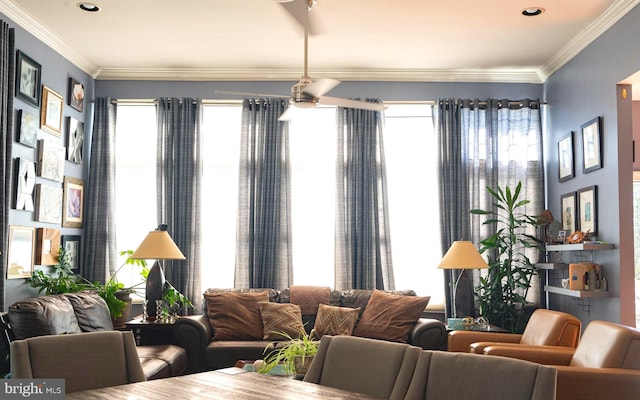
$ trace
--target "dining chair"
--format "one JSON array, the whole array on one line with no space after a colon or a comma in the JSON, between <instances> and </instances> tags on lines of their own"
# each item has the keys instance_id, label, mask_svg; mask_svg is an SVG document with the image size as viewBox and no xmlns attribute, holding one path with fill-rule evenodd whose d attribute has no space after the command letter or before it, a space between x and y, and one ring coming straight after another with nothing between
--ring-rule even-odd
<instances>
[{"instance_id":1,"label":"dining chair","mask_svg":"<svg viewBox=\"0 0 640 400\"><path fill-rule=\"evenodd\" d=\"M321 340L317 353L303 381L365 394L377 397L394 400L404 398L414 371L417 359L422 349L408 344L351 336L332 336L324 335Z\"/></svg>"},{"instance_id":2,"label":"dining chair","mask_svg":"<svg viewBox=\"0 0 640 400\"><path fill-rule=\"evenodd\" d=\"M10 349L11 377L16 379L51 378L65 379L65 392L72 392L144 381L145 377L137 353L133 333L129 331L100 331L83 333L40 336L11 342Z\"/></svg>"}]
</instances>

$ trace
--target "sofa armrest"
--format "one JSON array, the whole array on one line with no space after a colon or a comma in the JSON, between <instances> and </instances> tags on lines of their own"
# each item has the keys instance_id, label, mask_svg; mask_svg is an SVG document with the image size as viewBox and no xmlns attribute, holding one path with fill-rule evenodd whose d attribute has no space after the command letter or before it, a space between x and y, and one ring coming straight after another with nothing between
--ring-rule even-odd
<instances>
[{"instance_id":1,"label":"sofa armrest","mask_svg":"<svg viewBox=\"0 0 640 400\"><path fill-rule=\"evenodd\" d=\"M448 337L448 346L447 350L451 352L470 352L470 344L477 342L513 343L519 343L522 336L521 334L500 333L496 332L474 331L457 330L449 332Z\"/></svg>"},{"instance_id":2,"label":"sofa armrest","mask_svg":"<svg viewBox=\"0 0 640 400\"><path fill-rule=\"evenodd\" d=\"M636 370L613 368L587 368L567 366L556 366L557 374L557 399L636 399L640 390L640 370Z\"/></svg>"},{"instance_id":3,"label":"sofa armrest","mask_svg":"<svg viewBox=\"0 0 640 400\"><path fill-rule=\"evenodd\" d=\"M558 365L565 366L569 365L576 348L564 346L548 346L536 345L536 346L511 343L489 343L489 345L484 347L484 355L491 355L507 357L519 359L547 365ZM479 344L474 342L474 345Z\"/></svg>"},{"instance_id":4,"label":"sofa armrest","mask_svg":"<svg viewBox=\"0 0 640 400\"><path fill-rule=\"evenodd\" d=\"M204 361L205 349L211 340L212 334L211 326L208 319L203 315L186 316L179 317L174 324L174 334L179 345L186 350L188 363L187 368L187 373L200 372L204 370Z\"/></svg>"},{"instance_id":5,"label":"sofa armrest","mask_svg":"<svg viewBox=\"0 0 640 400\"><path fill-rule=\"evenodd\" d=\"M409 344L420 347L425 350L446 350L447 336L446 328L443 322L436 319L423 318L419 318L417 322L412 329L409 336Z\"/></svg>"}]
</instances>

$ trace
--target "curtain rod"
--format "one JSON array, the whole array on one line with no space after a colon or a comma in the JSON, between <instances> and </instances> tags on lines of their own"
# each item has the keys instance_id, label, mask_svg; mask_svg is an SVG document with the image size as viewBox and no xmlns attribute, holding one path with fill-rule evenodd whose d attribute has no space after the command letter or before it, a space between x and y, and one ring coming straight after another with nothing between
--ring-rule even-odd
<instances>
[{"instance_id":1,"label":"curtain rod","mask_svg":"<svg viewBox=\"0 0 640 400\"><path fill-rule=\"evenodd\" d=\"M112 104L141 105L157 104L157 99L113 99ZM202 100L203 105L234 105L241 104L243 100L215 100L211 99L209 100ZM436 105L438 101L434 100L412 101L409 100L405 101L385 101L386 104L415 104ZM529 100L530 102L542 105L547 105L547 102L536 100ZM520 105L523 101L509 101L507 105ZM479 101L475 104L482 106L487 106L487 101ZM90 103L94 103L93 99ZM456 99L457 102L460 99Z\"/></svg>"}]
</instances>

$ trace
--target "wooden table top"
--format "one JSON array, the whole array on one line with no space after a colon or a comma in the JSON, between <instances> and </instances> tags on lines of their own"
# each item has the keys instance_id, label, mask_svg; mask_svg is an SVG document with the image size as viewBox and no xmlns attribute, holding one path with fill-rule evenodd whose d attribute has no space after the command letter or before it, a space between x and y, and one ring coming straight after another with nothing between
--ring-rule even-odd
<instances>
[{"instance_id":1,"label":"wooden table top","mask_svg":"<svg viewBox=\"0 0 640 400\"><path fill-rule=\"evenodd\" d=\"M370 399L374 398L361 394L301 381L290 378L250 372L234 367L226 369L136 383L99 389L70 393L66 395L65 399L77 400L102 399L106 400L125 399L129 400L188 399L244 400L287 399L293 400Z\"/></svg>"}]
</instances>

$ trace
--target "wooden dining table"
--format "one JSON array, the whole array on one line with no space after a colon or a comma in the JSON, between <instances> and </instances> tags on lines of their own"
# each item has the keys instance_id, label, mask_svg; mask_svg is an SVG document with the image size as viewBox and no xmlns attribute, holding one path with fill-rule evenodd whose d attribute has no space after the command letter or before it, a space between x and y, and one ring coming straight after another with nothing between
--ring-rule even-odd
<instances>
[{"instance_id":1,"label":"wooden dining table","mask_svg":"<svg viewBox=\"0 0 640 400\"><path fill-rule=\"evenodd\" d=\"M287 377L250 372L239 368L234 367L224 369L176 377L160 379L117 386L70 393L66 394L65 399L78 400L100 399L109 400L159 400L163 399L180 400L196 399L237 400L255 400L279 399L301 400L376 399L376 397L306 382Z\"/></svg>"}]
</instances>

